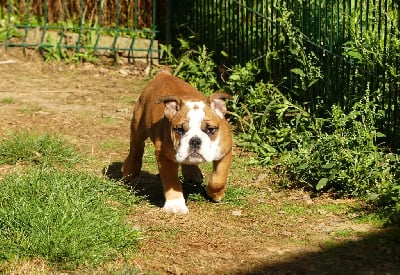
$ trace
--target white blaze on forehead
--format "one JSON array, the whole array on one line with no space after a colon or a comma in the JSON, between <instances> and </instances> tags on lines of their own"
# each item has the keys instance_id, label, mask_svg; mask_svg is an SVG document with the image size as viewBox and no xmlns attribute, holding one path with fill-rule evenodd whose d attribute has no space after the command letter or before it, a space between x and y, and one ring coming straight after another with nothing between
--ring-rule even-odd
<instances>
[{"instance_id":1,"label":"white blaze on forehead","mask_svg":"<svg viewBox=\"0 0 400 275\"><path fill-rule=\"evenodd\" d=\"M189 119L189 129L201 128L201 124L205 116L204 107L205 107L205 103L201 101L197 102L193 101L195 102L186 102L186 106L190 109L187 115Z\"/></svg>"}]
</instances>

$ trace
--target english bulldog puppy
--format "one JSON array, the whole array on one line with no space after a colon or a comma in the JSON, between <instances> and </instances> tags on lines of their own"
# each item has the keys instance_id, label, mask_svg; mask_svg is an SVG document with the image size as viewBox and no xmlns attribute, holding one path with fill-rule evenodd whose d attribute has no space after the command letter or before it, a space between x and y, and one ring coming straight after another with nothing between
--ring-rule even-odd
<instances>
[{"instance_id":1,"label":"english bulldog puppy","mask_svg":"<svg viewBox=\"0 0 400 275\"><path fill-rule=\"evenodd\" d=\"M215 93L207 98L196 89L184 81L172 75L170 71L163 69L158 72L153 80L146 86L138 100L131 123L130 151L122 166L123 180L129 180L138 175L141 169L145 144L145 140L149 137L154 144L156 158L161 179L165 198L164 211L176 214L187 214L189 210L186 204L178 174L180 165L184 180L200 183L203 177L198 164L205 162L213 162L213 170L206 187L208 196L215 202L221 201L225 193L228 173L232 157L232 137L229 123L225 120L226 108L225 99L231 99L230 95L223 93Z\"/></svg>"}]
</instances>

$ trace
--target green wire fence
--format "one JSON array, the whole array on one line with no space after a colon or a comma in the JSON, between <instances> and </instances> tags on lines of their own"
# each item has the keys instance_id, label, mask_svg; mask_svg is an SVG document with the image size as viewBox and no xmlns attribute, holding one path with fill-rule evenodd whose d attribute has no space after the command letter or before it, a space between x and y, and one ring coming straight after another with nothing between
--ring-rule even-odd
<instances>
[{"instance_id":1,"label":"green wire fence","mask_svg":"<svg viewBox=\"0 0 400 275\"><path fill-rule=\"evenodd\" d=\"M4 43L7 47L37 48L45 55L51 55L63 57L68 54L68 50L81 54L89 52L94 54L109 55L115 57L124 56L133 62L136 58L145 59L151 63L158 58L158 46L156 38L157 33L156 24L156 0L144 0L140 1L128 0L107 1L103 0L83 1L62 0L58 1L42 0L33 1L29 0L0 0L0 12L7 14L5 22L6 35Z\"/></svg>"},{"instance_id":2,"label":"green wire fence","mask_svg":"<svg viewBox=\"0 0 400 275\"><path fill-rule=\"evenodd\" d=\"M387 137L386 142L394 148L400 148L400 9L397 0L227 0L223 1L211 0L177 0L173 2L179 7L174 18L174 25L182 32L186 30L186 35L196 37L198 45L204 44L213 51L217 62L230 68L236 64L242 65L251 60L264 69L264 76L266 80L274 82L284 92L288 93L312 112L322 116L328 112L333 104L339 104L345 109L350 107L368 91L372 94L380 94L379 98L381 107L385 112L385 118L379 122L382 131Z\"/></svg>"}]
</instances>

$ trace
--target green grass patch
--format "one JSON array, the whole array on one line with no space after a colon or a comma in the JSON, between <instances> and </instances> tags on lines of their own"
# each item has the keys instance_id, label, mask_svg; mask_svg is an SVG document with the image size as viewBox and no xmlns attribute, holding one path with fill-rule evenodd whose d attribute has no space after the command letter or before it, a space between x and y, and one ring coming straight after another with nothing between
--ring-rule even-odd
<instances>
[{"instance_id":1,"label":"green grass patch","mask_svg":"<svg viewBox=\"0 0 400 275\"><path fill-rule=\"evenodd\" d=\"M101 145L101 147L106 150L116 150L122 148L125 144L118 140L112 139L114 140L110 140L104 141Z\"/></svg>"},{"instance_id":2,"label":"green grass patch","mask_svg":"<svg viewBox=\"0 0 400 275\"><path fill-rule=\"evenodd\" d=\"M111 117L103 117L102 119L102 123L107 125L111 125L115 124L117 120L115 118Z\"/></svg>"},{"instance_id":3,"label":"green grass patch","mask_svg":"<svg viewBox=\"0 0 400 275\"><path fill-rule=\"evenodd\" d=\"M81 265L87 265L92 266L108 260L127 256L135 249L138 237L138 232L124 220L128 210L138 199L121 185L106 179L86 173L78 172L69 170L61 171L54 168L34 166L21 173L14 173L5 177L0 183L0 261L14 261L24 259L42 258L55 265L62 268L73 269Z\"/></svg>"},{"instance_id":4,"label":"green grass patch","mask_svg":"<svg viewBox=\"0 0 400 275\"><path fill-rule=\"evenodd\" d=\"M131 96L123 96L120 101L123 103L125 103L131 105L135 103L135 99Z\"/></svg>"},{"instance_id":5,"label":"green grass patch","mask_svg":"<svg viewBox=\"0 0 400 275\"><path fill-rule=\"evenodd\" d=\"M16 101L11 97L5 97L7 98L3 98L0 102L1 105L12 104Z\"/></svg>"},{"instance_id":6,"label":"green grass patch","mask_svg":"<svg viewBox=\"0 0 400 275\"><path fill-rule=\"evenodd\" d=\"M54 137L48 134L40 135L23 131L9 132L0 142L0 164L15 164L18 162L22 162L28 164L36 164L51 165L60 164L68 166L78 162L81 158L73 146L68 144L60 137Z\"/></svg>"},{"instance_id":7,"label":"green grass patch","mask_svg":"<svg viewBox=\"0 0 400 275\"><path fill-rule=\"evenodd\" d=\"M248 204L247 197L254 195L255 195L255 191L254 191L249 188L245 188L234 186L228 186L226 192L224 200L223 198L223 203L225 203L236 206L247 206Z\"/></svg>"},{"instance_id":8,"label":"green grass patch","mask_svg":"<svg viewBox=\"0 0 400 275\"><path fill-rule=\"evenodd\" d=\"M188 200L198 202L206 202L208 201L204 194L200 193L192 193L188 194Z\"/></svg>"},{"instance_id":9,"label":"green grass patch","mask_svg":"<svg viewBox=\"0 0 400 275\"><path fill-rule=\"evenodd\" d=\"M366 223L374 226L379 228L383 228L388 222L388 220L387 216L383 215L383 213L375 213L371 212L373 213L363 213L355 218L355 222L362 224L364 224Z\"/></svg>"},{"instance_id":10,"label":"green grass patch","mask_svg":"<svg viewBox=\"0 0 400 275\"><path fill-rule=\"evenodd\" d=\"M78 154L74 146L70 145L60 137L47 134L38 134L21 131L8 133L0 142L0 164L14 164L20 162L25 165L24 169L9 174L0 180L0 262L7 262L11 263L35 259L43 259L58 269L74 269L81 266L93 266L108 261L127 257L132 254L135 250L139 234L126 220L127 213L139 199L123 185L105 178L82 171L74 164L83 164L84 158Z\"/></svg>"},{"instance_id":11,"label":"green grass patch","mask_svg":"<svg viewBox=\"0 0 400 275\"><path fill-rule=\"evenodd\" d=\"M307 207L298 204L294 202L283 202L281 205L281 211L282 211L287 215L302 216L306 214L307 212Z\"/></svg>"},{"instance_id":12,"label":"green grass patch","mask_svg":"<svg viewBox=\"0 0 400 275\"><path fill-rule=\"evenodd\" d=\"M31 105L27 105L20 108L19 111L24 114L28 114L26 115L32 114L41 110L42 108L42 107L36 104L29 104Z\"/></svg>"},{"instance_id":13,"label":"green grass patch","mask_svg":"<svg viewBox=\"0 0 400 275\"><path fill-rule=\"evenodd\" d=\"M352 236L353 236L357 233L354 230L350 229L340 229L342 230L338 230L334 232L333 233L334 236L344 238Z\"/></svg>"},{"instance_id":14,"label":"green grass patch","mask_svg":"<svg viewBox=\"0 0 400 275\"><path fill-rule=\"evenodd\" d=\"M323 204L319 205L314 208L314 212L319 212L320 214L322 210L322 212L332 213L338 215L340 214L343 215L349 211L351 210L351 206L347 203L330 203L328 204Z\"/></svg>"},{"instance_id":15,"label":"green grass patch","mask_svg":"<svg viewBox=\"0 0 400 275\"><path fill-rule=\"evenodd\" d=\"M249 204L247 200L249 196L253 196L256 194L255 191L249 188L245 188L231 185L228 185L225 194L225 196L221 203L239 207L245 207ZM201 186L197 186L195 192L188 194L188 200L196 202L208 202L208 198L205 191L207 186L204 184Z\"/></svg>"}]
</instances>

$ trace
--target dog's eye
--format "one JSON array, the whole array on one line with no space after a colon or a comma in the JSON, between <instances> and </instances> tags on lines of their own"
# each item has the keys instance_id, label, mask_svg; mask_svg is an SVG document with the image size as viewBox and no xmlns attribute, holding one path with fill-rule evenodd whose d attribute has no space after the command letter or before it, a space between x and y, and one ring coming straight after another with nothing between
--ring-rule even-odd
<instances>
[{"instance_id":1,"label":"dog's eye","mask_svg":"<svg viewBox=\"0 0 400 275\"><path fill-rule=\"evenodd\" d=\"M185 133L185 131L183 127L181 126L177 126L179 127L174 128L175 133L181 136Z\"/></svg>"},{"instance_id":2,"label":"dog's eye","mask_svg":"<svg viewBox=\"0 0 400 275\"><path fill-rule=\"evenodd\" d=\"M205 131L206 133L206 134L210 136L215 134L217 130L217 127L214 127L208 126Z\"/></svg>"}]
</instances>

